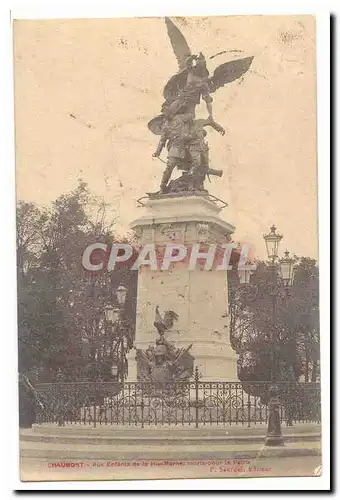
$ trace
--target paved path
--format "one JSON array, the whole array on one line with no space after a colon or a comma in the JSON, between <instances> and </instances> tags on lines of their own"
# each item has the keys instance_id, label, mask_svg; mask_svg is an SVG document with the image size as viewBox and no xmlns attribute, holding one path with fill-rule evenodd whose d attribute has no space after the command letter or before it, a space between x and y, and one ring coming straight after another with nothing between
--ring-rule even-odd
<instances>
[{"instance_id":1,"label":"paved path","mask_svg":"<svg viewBox=\"0 0 340 500\"><path fill-rule=\"evenodd\" d=\"M60 467L51 467L49 459L33 459L25 458L21 460L22 471L21 478L26 481L43 480L49 481L68 480L88 480L92 479L101 480L147 479L186 478L226 478L239 477L306 476L312 476L315 469L321 464L320 457L290 457L288 458L261 458L249 460L249 463L241 465L237 464L228 464L228 460L223 460L219 463L213 464L206 463L202 464L185 463L172 466L145 462L140 465L128 465L113 466L112 462L108 462L102 460L92 461L85 461L83 467L74 468Z\"/></svg>"},{"instance_id":2,"label":"paved path","mask_svg":"<svg viewBox=\"0 0 340 500\"><path fill-rule=\"evenodd\" d=\"M266 431L265 425L248 428L239 426L194 428L190 427L153 428L119 427L108 425L95 428L89 426L69 425L62 427L47 424L29 429L21 429L20 434L21 462L24 479L31 480L36 477L46 480L65 478L125 479L132 476L135 478L198 477L254 477L266 475L299 475L312 474L312 470L321 463L321 449L320 426L311 424L299 424L295 426L282 428L286 446L278 447L264 447L264 438ZM238 470L239 465L233 466L233 460L243 460L250 461ZM292 468L291 463L295 463L300 467ZM224 461L231 461L231 465L226 465Z\"/></svg>"}]
</instances>

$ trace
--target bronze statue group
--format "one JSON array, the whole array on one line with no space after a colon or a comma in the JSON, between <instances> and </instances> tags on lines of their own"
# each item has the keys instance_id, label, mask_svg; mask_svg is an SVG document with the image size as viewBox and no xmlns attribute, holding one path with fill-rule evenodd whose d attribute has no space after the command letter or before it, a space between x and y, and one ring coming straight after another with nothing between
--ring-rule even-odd
<instances>
[{"instance_id":1,"label":"bronze statue group","mask_svg":"<svg viewBox=\"0 0 340 500\"><path fill-rule=\"evenodd\" d=\"M252 57L230 61L219 66L215 70L212 77L210 77L205 58L202 53L193 56L183 35L170 19L166 18L166 23L169 37L179 64L179 71L171 77L165 86L163 93L165 100L161 109L161 114L152 119L148 124L149 130L160 137L157 148L152 157L159 157L164 147L167 147L167 165L162 177L158 194L175 193L190 191L204 191L204 180L209 174L222 177L223 171L209 168L209 147L206 139L207 133L205 128L210 127L222 135L226 134L224 128L216 122L213 117L211 94L221 87L241 77L249 68L253 59ZM205 101L208 114L208 119L195 119L196 106L200 104L201 100ZM182 175L174 180L170 180L175 167L182 171Z\"/></svg>"}]
</instances>

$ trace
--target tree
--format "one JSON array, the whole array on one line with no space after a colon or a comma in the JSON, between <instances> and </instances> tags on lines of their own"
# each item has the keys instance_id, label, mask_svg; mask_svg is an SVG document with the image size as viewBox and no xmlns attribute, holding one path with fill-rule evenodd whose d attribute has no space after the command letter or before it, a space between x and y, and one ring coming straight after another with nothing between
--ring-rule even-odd
<instances>
[{"instance_id":1,"label":"tree","mask_svg":"<svg viewBox=\"0 0 340 500\"><path fill-rule=\"evenodd\" d=\"M106 272L92 273L83 268L81 259L84 249L90 244L98 241L110 245L115 241L113 229L115 218L108 213L107 206L104 201L93 196L84 182L80 181L74 191L61 196L48 208L41 208L31 203L19 202L17 209L18 294L19 342L19 369L46 381L53 380L60 368L66 377L74 380L84 375L84 370L92 356L97 342L101 342L102 330L102 320L105 307L115 301L112 291L119 281L125 282L129 290L126 306L128 310L134 307L136 290L136 274L126 269L119 269L111 273Z\"/></svg>"},{"instance_id":2,"label":"tree","mask_svg":"<svg viewBox=\"0 0 340 500\"><path fill-rule=\"evenodd\" d=\"M298 357L301 365L301 369L305 382L315 382L319 375L320 365L320 341L319 318L319 271L314 259L304 257L300 259L300 262L295 274L295 280L289 302L289 310L287 316L287 321L291 329L295 334Z\"/></svg>"},{"instance_id":3,"label":"tree","mask_svg":"<svg viewBox=\"0 0 340 500\"><path fill-rule=\"evenodd\" d=\"M239 283L237 272L237 255L234 259L234 268L230 273L230 293L231 345L238 354L238 376L241 381L249 383L244 385L246 391L253 395L260 396L263 402L267 402L268 392L260 382L270 381L273 368L273 360L276 360L277 381L298 382L303 378L305 382L316 381L319 371L319 347L318 270L315 260L304 257L299 260L293 285L288 295L282 283L276 287L275 295L271 295L272 274L265 262L258 262L256 270L252 275L248 286L244 286ZM292 399L292 394L283 394L284 388L290 386L282 384L281 400ZM278 342L273 345L273 331ZM249 382L256 382L256 385Z\"/></svg>"}]
</instances>

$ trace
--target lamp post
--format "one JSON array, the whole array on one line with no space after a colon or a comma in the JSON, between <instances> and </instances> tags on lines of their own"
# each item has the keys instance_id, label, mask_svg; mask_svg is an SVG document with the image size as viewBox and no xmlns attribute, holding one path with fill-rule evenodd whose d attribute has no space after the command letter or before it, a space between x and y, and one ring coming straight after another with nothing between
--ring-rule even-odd
<instances>
[{"instance_id":1,"label":"lamp post","mask_svg":"<svg viewBox=\"0 0 340 500\"><path fill-rule=\"evenodd\" d=\"M278 252L279 244L283 237L284 236L276 232L277 227L276 229L275 225L270 226L270 232L267 234L263 236L266 246L268 260L271 264L275 264L278 258Z\"/></svg>"},{"instance_id":2,"label":"lamp post","mask_svg":"<svg viewBox=\"0 0 340 500\"><path fill-rule=\"evenodd\" d=\"M120 307L121 313L125 304L127 292L127 288L122 284L120 284L117 289L115 293L116 293L117 300Z\"/></svg>"},{"instance_id":3,"label":"lamp post","mask_svg":"<svg viewBox=\"0 0 340 500\"><path fill-rule=\"evenodd\" d=\"M112 353L116 351L115 362L111 368L111 374L116 377L123 383L125 378L125 355L127 348L126 328L124 328L123 319L124 309L127 292L127 288L122 284L120 284L115 292L119 308L110 306L106 308L105 312L107 321L113 327L111 331L115 333L115 337L111 339ZM115 344L113 348L113 343Z\"/></svg>"},{"instance_id":4,"label":"lamp post","mask_svg":"<svg viewBox=\"0 0 340 500\"><path fill-rule=\"evenodd\" d=\"M269 233L263 236L266 246L268 261L267 265L270 277L267 289L267 293L271 296L272 312L271 349L271 370L268 407L269 408L267 433L265 441L265 445L270 446L279 446L284 444L281 428L279 405L279 392L277 383L278 371L277 348L278 340L276 307L279 294L280 284L283 283L286 293L288 293L289 288L293 283L295 268L295 259L291 258L288 251L285 252L283 258L279 259L278 254L279 245L284 236L276 232L276 227L272 225ZM249 266L239 269L239 280L242 285L247 285L250 283L251 271Z\"/></svg>"},{"instance_id":5,"label":"lamp post","mask_svg":"<svg viewBox=\"0 0 340 500\"><path fill-rule=\"evenodd\" d=\"M276 227L273 225L270 229L270 233L263 236L266 244L270 273L270 293L272 300L272 317L271 350L272 359L271 368L271 377L269 391L269 400L268 405L269 409L267 433L265 443L268 446L279 446L284 444L281 428L279 405L279 392L277 382L278 371L277 348L278 340L276 308L277 310L277 300L279 291L278 287L280 278L280 274L287 292L288 286L292 285L294 265L295 261L289 258L289 252L285 251L285 257L278 262L278 247L284 235L276 233Z\"/></svg>"},{"instance_id":6,"label":"lamp post","mask_svg":"<svg viewBox=\"0 0 340 500\"><path fill-rule=\"evenodd\" d=\"M285 287L287 290L293 284L296 267L296 261L294 258L290 257L289 252L287 249L284 253L284 257L283 258L279 260L281 276Z\"/></svg>"},{"instance_id":7,"label":"lamp post","mask_svg":"<svg viewBox=\"0 0 340 500\"><path fill-rule=\"evenodd\" d=\"M113 364L111 368L111 373L114 378L116 378L118 374L118 368L117 364Z\"/></svg>"}]
</instances>

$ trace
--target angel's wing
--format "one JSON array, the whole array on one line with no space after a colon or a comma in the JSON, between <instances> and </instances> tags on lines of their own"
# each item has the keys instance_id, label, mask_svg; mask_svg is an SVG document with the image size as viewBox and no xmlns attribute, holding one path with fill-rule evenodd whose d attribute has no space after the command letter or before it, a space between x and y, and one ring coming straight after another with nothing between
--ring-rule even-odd
<instances>
[{"instance_id":1,"label":"angel's wing","mask_svg":"<svg viewBox=\"0 0 340 500\"><path fill-rule=\"evenodd\" d=\"M172 76L166 84L163 91L163 95L166 101L170 102L176 98L180 92L185 86L187 82L188 70L185 68L176 74Z\"/></svg>"},{"instance_id":2,"label":"angel's wing","mask_svg":"<svg viewBox=\"0 0 340 500\"><path fill-rule=\"evenodd\" d=\"M180 70L185 68L185 62L187 58L191 55L191 51L183 35L176 25L172 22L170 18L165 17L165 21L169 38L174 52L179 65Z\"/></svg>"},{"instance_id":3,"label":"angel's wing","mask_svg":"<svg viewBox=\"0 0 340 500\"><path fill-rule=\"evenodd\" d=\"M239 59L225 63L217 67L209 81L210 92L214 92L219 88L224 86L225 84L230 83L239 78L248 71L253 60L253 57L246 57L248 58Z\"/></svg>"}]
</instances>

